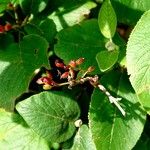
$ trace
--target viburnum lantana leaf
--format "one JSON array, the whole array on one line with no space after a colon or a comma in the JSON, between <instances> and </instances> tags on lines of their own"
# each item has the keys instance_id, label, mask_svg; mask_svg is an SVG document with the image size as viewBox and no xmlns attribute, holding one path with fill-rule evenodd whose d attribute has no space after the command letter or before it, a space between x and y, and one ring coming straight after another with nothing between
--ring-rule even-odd
<instances>
[{"instance_id":1,"label":"viburnum lantana leaf","mask_svg":"<svg viewBox=\"0 0 150 150\"><path fill-rule=\"evenodd\" d=\"M107 97L97 89L94 90L90 107L89 116L89 124L92 134L93 139L96 145L97 149L108 150L127 150L132 149L140 137L143 130L146 118L146 114L142 108L140 106L138 102L138 99L129 82L126 75L121 75L118 73L112 72L108 74L107 74L101 79L101 83L103 84L109 89L118 95L118 97L120 97L123 99L120 101L118 101L118 103L122 103L123 107L126 112L126 117L122 116L118 110L110 104ZM120 81L117 80L120 79Z\"/></svg>"},{"instance_id":2,"label":"viburnum lantana leaf","mask_svg":"<svg viewBox=\"0 0 150 150\"><path fill-rule=\"evenodd\" d=\"M44 37L50 44L52 43L56 34L56 27L53 21L47 18L48 19L42 20L38 20L34 21L34 19L25 26L24 28L28 35L29 34L37 34Z\"/></svg>"},{"instance_id":3,"label":"viburnum lantana leaf","mask_svg":"<svg viewBox=\"0 0 150 150\"><path fill-rule=\"evenodd\" d=\"M140 18L143 13L148 10L149 10L150 6L150 1L148 0L111 0L111 2L116 13L117 17L117 21L122 23L131 25L135 25Z\"/></svg>"},{"instance_id":4,"label":"viburnum lantana leaf","mask_svg":"<svg viewBox=\"0 0 150 150\"><path fill-rule=\"evenodd\" d=\"M31 0L19 0L19 3L21 7L24 12L24 13L28 14L32 14L30 13L35 14L36 14L43 11L45 9L48 2L48 0L41 0L39 1L35 0L29 1Z\"/></svg>"},{"instance_id":5,"label":"viburnum lantana leaf","mask_svg":"<svg viewBox=\"0 0 150 150\"><path fill-rule=\"evenodd\" d=\"M5 10L7 9L7 5L9 4L10 0L4 0L6 1L1 0L0 3L0 13Z\"/></svg>"},{"instance_id":6,"label":"viburnum lantana leaf","mask_svg":"<svg viewBox=\"0 0 150 150\"><path fill-rule=\"evenodd\" d=\"M52 19L55 23L57 27L57 30L60 31L60 30L69 26L72 26L79 23L85 19L86 19L89 14L91 9L96 7L96 3L92 2L94 1L86 0L77 1L75 0L71 1L71 2L67 0L59 1L53 0L53 8L55 9L54 12L49 15L48 18Z\"/></svg>"},{"instance_id":7,"label":"viburnum lantana leaf","mask_svg":"<svg viewBox=\"0 0 150 150\"><path fill-rule=\"evenodd\" d=\"M99 52L96 56L96 59L99 67L102 72L106 71L112 67L117 61L118 59L119 52L117 49L112 51L107 51L107 50Z\"/></svg>"},{"instance_id":8,"label":"viburnum lantana leaf","mask_svg":"<svg viewBox=\"0 0 150 150\"><path fill-rule=\"evenodd\" d=\"M117 24L117 20L115 12L111 4L110 0L105 0L102 4L102 8L101 6L98 18L98 22L100 30L105 37L108 38L112 38L114 36L116 29Z\"/></svg>"},{"instance_id":9,"label":"viburnum lantana leaf","mask_svg":"<svg viewBox=\"0 0 150 150\"><path fill-rule=\"evenodd\" d=\"M9 113L3 110L0 110L0 149L3 150L23 150L21 149L35 150L39 149L40 150L49 150L49 144L41 137L37 134L31 129L29 128L22 118L22 117L17 114L11 113Z\"/></svg>"},{"instance_id":10,"label":"viburnum lantana leaf","mask_svg":"<svg viewBox=\"0 0 150 150\"><path fill-rule=\"evenodd\" d=\"M70 60L75 60L82 57L83 58L85 58L85 62L80 66L82 68L81 69L85 70L90 66L94 66L95 68L95 70L90 74L96 74L100 73L97 63L95 58L97 53L105 49L105 43L109 40L105 38L104 37L101 33L100 33L97 20L93 19L84 22L79 25L76 25L72 27L65 29L59 32L57 36L58 40L58 42L55 46L55 52L57 55L58 56L63 59L66 64L70 62ZM124 43L117 34L116 36L115 34L113 41L119 46L121 54L123 52L124 44Z\"/></svg>"},{"instance_id":11,"label":"viburnum lantana leaf","mask_svg":"<svg viewBox=\"0 0 150 150\"><path fill-rule=\"evenodd\" d=\"M149 114L150 112L150 47L149 40L148 40L150 37L150 11L147 11L142 17L137 24L134 29L130 36L127 47L127 66L128 74L130 75L130 79L131 83L137 94L141 103L147 111Z\"/></svg>"},{"instance_id":12,"label":"viburnum lantana leaf","mask_svg":"<svg viewBox=\"0 0 150 150\"><path fill-rule=\"evenodd\" d=\"M16 108L21 115L32 129L41 136L49 141L54 142L61 142L65 141L70 138L73 134L75 130L76 126L75 128L74 122L78 119L80 112L79 108L76 102L71 98L61 92L42 92L42 93L32 96L29 98L17 104Z\"/></svg>"},{"instance_id":13,"label":"viburnum lantana leaf","mask_svg":"<svg viewBox=\"0 0 150 150\"><path fill-rule=\"evenodd\" d=\"M42 66L49 67L47 55L48 44L46 40L43 38L37 35L29 35L24 37L22 41L19 42L19 44L15 43L11 44L6 48L4 49L0 49L0 107L2 107L8 110L13 110L14 108L14 102L17 97L28 90L29 83L32 78L35 69L39 68Z\"/></svg>"},{"instance_id":14,"label":"viburnum lantana leaf","mask_svg":"<svg viewBox=\"0 0 150 150\"><path fill-rule=\"evenodd\" d=\"M91 135L91 131L89 129L86 125L82 125L78 130L78 131L75 136L72 148L70 149L73 150L96 150L96 148Z\"/></svg>"}]
</instances>

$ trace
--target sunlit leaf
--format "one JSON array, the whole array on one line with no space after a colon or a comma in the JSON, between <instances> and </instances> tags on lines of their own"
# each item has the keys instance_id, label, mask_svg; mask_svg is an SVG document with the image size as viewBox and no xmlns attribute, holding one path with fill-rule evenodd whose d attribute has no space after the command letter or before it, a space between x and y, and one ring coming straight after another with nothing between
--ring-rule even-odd
<instances>
[{"instance_id":1,"label":"sunlit leaf","mask_svg":"<svg viewBox=\"0 0 150 150\"><path fill-rule=\"evenodd\" d=\"M97 62L99 67L102 72L106 71L112 67L117 61L118 59L119 51L117 50L110 51L104 50L106 51L102 51L97 54L96 57Z\"/></svg>"},{"instance_id":2,"label":"sunlit leaf","mask_svg":"<svg viewBox=\"0 0 150 150\"><path fill-rule=\"evenodd\" d=\"M105 37L108 38L112 38L114 36L116 29L117 24L117 20L115 12L111 4L110 0L105 0L102 4L102 8L101 6L98 18L98 22L100 30Z\"/></svg>"},{"instance_id":3,"label":"sunlit leaf","mask_svg":"<svg viewBox=\"0 0 150 150\"><path fill-rule=\"evenodd\" d=\"M144 107L149 113L150 111L150 68L150 47L149 40L148 40L150 37L150 11L147 11L142 17L137 24L134 29L130 36L127 47L127 65L128 73L130 76L130 80L132 85L139 97L140 101Z\"/></svg>"},{"instance_id":4,"label":"sunlit leaf","mask_svg":"<svg viewBox=\"0 0 150 150\"><path fill-rule=\"evenodd\" d=\"M96 145L97 149L106 150L128 150L132 149L140 137L143 130L146 118L146 114L142 108L140 106L138 102L138 99L129 82L126 76L120 76L120 74L114 73L113 72L101 78L101 83L102 83L108 88L113 90L118 96L118 97L122 97L122 101L117 103L122 103L123 110L124 108L126 113L126 114L125 118L120 112L120 111L111 104L106 96L98 89L97 89L93 92L89 115L89 124L92 132L92 136Z\"/></svg>"},{"instance_id":5,"label":"sunlit leaf","mask_svg":"<svg viewBox=\"0 0 150 150\"><path fill-rule=\"evenodd\" d=\"M33 76L35 69L37 69L43 66L49 67L48 63L47 54L48 45L47 41L43 38L37 35L29 35L24 37L22 41L18 44L14 43L9 45L9 43L6 49L0 49L0 106L4 108L9 110L13 110L14 108L14 102L17 97L28 90L29 83L31 80Z\"/></svg>"},{"instance_id":6,"label":"sunlit leaf","mask_svg":"<svg viewBox=\"0 0 150 150\"><path fill-rule=\"evenodd\" d=\"M91 133L89 129L86 125L82 125L79 129L77 133L76 134L75 139L74 137L74 142L72 147L71 150L96 150L96 148L92 138Z\"/></svg>"},{"instance_id":7,"label":"sunlit leaf","mask_svg":"<svg viewBox=\"0 0 150 150\"><path fill-rule=\"evenodd\" d=\"M49 147L47 142L33 131L34 130L30 129L20 116L16 114L5 112L4 110L0 110L0 149L3 150L21 150L26 149L31 150L35 150L39 149L44 150L49 150Z\"/></svg>"},{"instance_id":8,"label":"sunlit leaf","mask_svg":"<svg viewBox=\"0 0 150 150\"><path fill-rule=\"evenodd\" d=\"M60 92L44 92L39 94L38 94L31 97L19 103L16 108L25 120L30 127L37 133L41 136L49 141L54 142L61 142L65 141L70 138L73 134L75 130L75 127L74 122L78 119L80 111L78 106L76 102L72 99L66 95Z\"/></svg>"}]
</instances>

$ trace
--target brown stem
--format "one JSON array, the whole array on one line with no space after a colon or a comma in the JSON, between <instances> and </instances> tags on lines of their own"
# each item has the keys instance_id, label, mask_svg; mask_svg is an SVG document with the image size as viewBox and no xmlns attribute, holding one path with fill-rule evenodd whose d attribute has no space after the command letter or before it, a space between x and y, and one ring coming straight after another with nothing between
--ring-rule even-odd
<instances>
[{"instance_id":1,"label":"brown stem","mask_svg":"<svg viewBox=\"0 0 150 150\"><path fill-rule=\"evenodd\" d=\"M88 81L89 81L92 86L97 87L107 96L110 102L111 103L112 103L119 109L123 116L125 116L125 112L118 102L118 101L122 99L120 98L116 98L111 95L104 86L98 83L98 76L93 76L95 77L86 77L76 80L71 80L67 82L63 83L57 84L54 86L58 87L66 85L68 85L68 89L69 87L70 89L74 86L79 85L77 84L82 84Z\"/></svg>"}]
</instances>

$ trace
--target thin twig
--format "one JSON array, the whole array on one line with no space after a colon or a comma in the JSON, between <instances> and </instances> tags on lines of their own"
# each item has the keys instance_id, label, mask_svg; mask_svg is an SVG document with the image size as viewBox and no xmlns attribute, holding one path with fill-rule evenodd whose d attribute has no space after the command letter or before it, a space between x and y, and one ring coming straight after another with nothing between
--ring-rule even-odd
<instances>
[{"instance_id":1,"label":"thin twig","mask_svg":"<svg viewBox=\"0 0 150 150\"><path fill-rule=\"evenodd\" d=\"M114 103L115 106L119 109L123 116L125 116L125 112L121 106L119 105L118 101L122 99L120 98L116 98L111 95L106 89L104 86L99 84L98 87L104 94L105 92L105 94L108 98L110 102L110 103Z\"/></svg>"},{"instance_id":2,"label":"thin twig","mask_svg":"<svg viewBox=\"0 0 150 150\"><path fill-rule=\"evenodd\" d=\"M61 83L54 85L54 87L58 87L66 85L68 85L69 90L70 89L74 86L79 85L77 84L82 84L88 81L89 81L92 86L97 87L107 96L110 102L111 103L112 103L119 109L123 116L125 116L125 112L118 102L119 100L120 102L121 98L116 98L111 95L103 85L99 84L98 80L98 76L96 75L93 77L86 77L79 79L75 79L77 80L70 78L67 82Z\"/></svg>"}]
</instances>

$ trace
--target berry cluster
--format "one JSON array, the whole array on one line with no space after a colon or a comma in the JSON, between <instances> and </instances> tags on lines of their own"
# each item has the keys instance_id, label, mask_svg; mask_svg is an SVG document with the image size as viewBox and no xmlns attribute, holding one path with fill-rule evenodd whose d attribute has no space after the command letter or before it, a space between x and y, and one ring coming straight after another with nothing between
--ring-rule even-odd
<instances>
[{"instance_id":1,"label":"berry cluster","mask_svg":"<svg viewBox=\"0 0 150 150\"><path fill-rule=\"evenodd\" d=\"M12 25L11 24L7 22L5 25L0 25L0 33L4 33L10 31L12 29Z\"/></svg>"},{"instance_id":2,"label":"berry cluster","mask_svg":"<svg viewBox=\"0 0 150 150\"><path fill-rule=\"evenodd\" d=\"M37 80L37 82L38 84L43 85L43 89L45 90L49 90L50 89L54 86L56 86L56 84L54 80L53 82L53 77L51 73L47 70L46 71L46 72L42 77Z\"/></svg>"},{"instance_id":3,"label":"berry cluster","mask_svg":"<svg viewBox=\"0 0 150 150\"><path fill-rule=\"evenodd\" d=\"M66 79L67 81L62 83L54 82L52 74L48 71L46 71L45 75L38 79L37 82L38 84L43 85L43 89L45 90L49 90L54 87L58 87L66 85L68 85L69 90L70 89L74 86L78 84L82 84L88 81L93 87L97 88L101 91L107 96L109 101L113 104L119 109L123 116L125 116L125 112L118 102L119 100L120 102L121 98L116 98L111 95L104 86L99 83L99 79L97 75L93 76L94 77L88 76L86 76L86 75L94 70L94 67L90 66L87 70L82 73L81 72L82 70L78 67L84 62L84 58L80 58L77 60L71 60L68 65L66 65L58 60L55 61L55 67L58 68L58 72L60 79ZM61 71L62 69L65 72L61 73ZM60 68L61 70L59 70Z\"/></svg>"},{"instance_id":4,"label":"berry cluster","mask_svg":"<svg viewBox=\"0 0 150 150\"><path fill-rule=\"evenodd\" d=\"M58 86L68 85L68 88L72 88L71 87L76 85L79 81L79 79L80 79L84 78L86 74L93 71L94 69L94 67L90 67L85 71L84 72L79 78L77 75L80 71L81 72L80 68L79 68L82 63L84 62L84 58L80 58L76 60L72 60L67 64L69 65L66 65L62 62L58 60L55 61L55 67L58 68L57 71L57 76L59 75L60 80L63 80L63 82L65 78L66 82L62 83L58 83L53 80L53 77L51 73L49 72L51 71L46 71L46 72L42 77L37 80L37 83L41 85L43 85L43 89L46 90L48 90L54 87L60 87ZM62 72L63 69L63 74Z\"/></svg>"}]
</instances>

